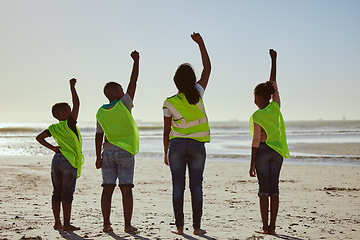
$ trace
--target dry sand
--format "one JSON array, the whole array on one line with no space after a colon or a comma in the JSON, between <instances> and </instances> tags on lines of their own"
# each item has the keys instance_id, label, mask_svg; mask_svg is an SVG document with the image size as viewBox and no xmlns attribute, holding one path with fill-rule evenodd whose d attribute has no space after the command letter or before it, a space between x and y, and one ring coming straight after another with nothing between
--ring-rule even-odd
<instances>
[{"instance_id":1,"label":"dry sand","mask_svg":"<svg viewBox=\"0 0 360 240\"><path fill-rule=\"evenodd\" d=\"M278 218L276 236L255 234L254 231L260 228L261 224L257 194L257 179L248 177L248 164L211 162L206 163L204 182L204 209L202 227L209 232L201 237L192 235L190 194L186 188L185 211L185 235L181 237L170 233L174 223L171 199L171 184L169 168L162 163L162 159L154 160L137 159L135 172L134 207L133 224L139 228L140 232L134 236L123 232L123 222L120 191L115 192L113 198L112 220L114 232L110 234L102 233L102 218L100 209L101 181L101 172L94 167L94 159L87 157L82 176L78 180L73 205L72 224L81 227L80 231L72 232L56 231L52 229L53 223L51 204L50 156L0 156L0 187L1 191L0 206L0 239L72 239L76 240L89 239L231 239L360 239L360 167L321 166L284 164L280 179L280 208ZM358 145L350 144L345 146L350 151L360 151L355 149Z\"/></svg>"}]
</instances>

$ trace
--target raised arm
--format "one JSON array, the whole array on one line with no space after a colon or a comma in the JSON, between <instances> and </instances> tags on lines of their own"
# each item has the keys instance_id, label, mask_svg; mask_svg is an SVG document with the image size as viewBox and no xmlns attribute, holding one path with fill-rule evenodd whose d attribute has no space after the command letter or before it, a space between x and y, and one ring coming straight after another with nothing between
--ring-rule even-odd
<instances>
[{"instance_id":1,"label":"raised arm","mask_svg":"<svg viewBox=\"0 0 360 240\"><path fill-rule=\"evenodd\" d=\"M131 72L130 81L127 90L127 92L133 100L135 94L138 77L139 71L139 58L140 58L139 54L135 49L131 54L131 56L134 62L133 63L132 74Z\"/></svg>"},{"instance_id":2,"label":"raised arm","mask_svg":"<svg viewBox=\"0 0 360 240\"><path fill-rule=\"evenodd\" d=\"M191 37L198 45L200 50L203 67L203 69L200 80L198 82L204 89L205 91L206 86L207 86L210 75L211 69L211 64L210 59L208 54L203 40L200 34L194 32L191 36Z\"/></svg>"},{"instance_id":3,"label":"raised arm","mask_svg":"<svg viewBox=\"0 0 360 240\"><path fill-rule=\"evenodd\" d=\"M269 81L272 83L275 90L275 92L272 97L273 101L275 101L280 107L280 98L277 86L276 77L276 72L277 68L276 64L277 58L277 53L275 50L271 49L270 48L269 52L271 59L271 66L270 77Z\"/></svg>"},{"instance_id":4,"label":"raised arm","mask_svg":"<svg viewBox=\"0 0 360 240\"><path fill-rule=\"evenodd\" d=\"M77 120L79 111L80 101L77 92L75 88L75 85L77 80L74 78L73 78L68 82L70 83L70 87L72 98L73 106L72 110L71 115L75 120Z\"/></svg>"}]
</instances>

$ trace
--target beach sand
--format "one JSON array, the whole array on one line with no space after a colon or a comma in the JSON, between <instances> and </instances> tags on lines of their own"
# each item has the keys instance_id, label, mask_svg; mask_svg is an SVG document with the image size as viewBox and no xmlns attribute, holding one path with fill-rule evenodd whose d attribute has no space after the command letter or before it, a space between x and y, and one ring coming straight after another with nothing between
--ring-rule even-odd
<instances>
[{"instance_id":1,"label":"beach sand","mask_svg":"<svg viewBox=\"0 0 360 240\"><path fill-rule=\"evenodd\" d=\"M133 224L139 228L139 233L131 235L124 233L120 190L114 193L111 219L114 233L102 233L102 217L100 207L101 183L101 172L94 167L94 159L90 157L86 158L82 175L78 180L73 202L72 223L82 228L79 232L53 231L53 220L51 208L51 193L50 166L51 156L0 156L0 186L1 190L0 205L0 239L75 239L199 239L313 239L360 239L360 167L283 164L280 180L280 206L277 224L277 235L273 236L257 234L253 231L260 229L261 225L257 192L257 179L248 177L248 163L220 162L207 162L204 175L204 208L202 222L202 228L207 230L207 234L198 237L192 234L190 194L188 186L185 195L185 235L181 236L174 235L170 231L174 226L171 195L171 180L169 168L162 163L162 159L150 160L136 159ZM356 144L347 144L338 148L349 148L348 152L359 151ZM309 148L317 146L302 146Z\"/></svg>"}]
</instances>

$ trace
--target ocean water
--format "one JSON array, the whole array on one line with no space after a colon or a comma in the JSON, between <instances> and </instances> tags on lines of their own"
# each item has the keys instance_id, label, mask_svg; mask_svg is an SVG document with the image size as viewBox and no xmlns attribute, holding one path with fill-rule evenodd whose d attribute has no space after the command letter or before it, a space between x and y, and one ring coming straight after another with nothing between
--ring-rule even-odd
<instances>
[{"instance_id":1,"label":"ocean water","mask_svg":"<svg viewBox=\"0 0 360 240\"><path fill-rule=\"evenodd\" d=\"M285 123L288 143L291 152L291 156L285 163L294 164L342 165L351 166L360 166L360 155L344 156L340 154L334 155L322 155L304 152L298 152L296 148L296 143L358 143L360 149L360 121L355 121L346 120L342 121L290 121ZM230 121L226 122L210 122L211 134L211 143L206 144L207 154L207 161L214 161L249 162L251 147L251 140L247 122ZM0 155L23 155L27 156L40 155L47 155L51 156L52 152L39 144L35 139L36 135L48 127L51 123L0 123ZM140 149L137 159L163 159L162 131L162 123L150 122L138 122L140 137ZM95 147L94 143L95 127L95 122L79 122L78 126L83 138L83 153L87 161L95 161ZM49 137L49 142L55 144L53 139Z\"/></svg>"}]
</instances>

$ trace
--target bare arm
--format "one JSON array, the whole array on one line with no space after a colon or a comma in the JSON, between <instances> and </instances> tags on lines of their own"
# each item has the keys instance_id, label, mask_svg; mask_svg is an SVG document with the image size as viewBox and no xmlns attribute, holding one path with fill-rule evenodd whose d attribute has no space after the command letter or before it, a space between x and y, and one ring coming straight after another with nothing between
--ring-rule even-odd
<instances>
[{"instance_id":1,"label":"bare arm","mask_svg":"<svg viewBox=\"0 0 360 240\"><path fill-rule=\"evenodd\" d=\"M127 92L133 100L135 94L138 77L139 71L139 58L140 58L139 54L135 49L131 54L131 56L134 62L133 63L132 74L131 72L130 81L127 90Z\"/></svg>"},{"instance_id":2,"label":"bare arm","mask_svg":"<svg viewBox=\"0 0 360 240\"><path fill-rule=\"evenodd\" d=\"M104 135L104 133L96 133L95 138L96 157L96 161L95 165L97 169L101 168L102 164L101 151Z\"/></svg>"},{"instance_id":3,"label":"bare arm","mask_svg":"<svg viewBox=\"0 0 360 240\"><path fill-rule=\"evenodd\" d=\"M261 138L261 126L254 122L253 125L253 134L252 141L251 160L249 173L251 177L255 177L256 176L255 169L255 161L258 150L260 144Z\"/></svg>"},{"instance_id":4,"label":"bare arm","mask_svg":"<svg viewBox=\"0 0 360 240\"><path fill-rule=\"evenodd\" d=\"M256 176L255 167L255 161L257 153L259 148L257 147L252 147L251 156L250 169L249 171L250 177L254 177Z\"/></svg>"},{"instance_id":5,"label":"bare arm","mask_svg":"<svg viewBox=\"0 0 360 240\"><path fill-rule=\"evenodd\" d=\"M198 82L204 89L204 91L207 86L210 75L211 69L211 64L210 59L208 54L203 40L200 34L194 32L191 36L191 37L198 45L200 50L203 68L203 69L200 80Z\"/></svg>"},{"instance_id":6,"label":"bare arm","mask_svg":"<svg viewBox=\"0 0 360 240\"><path fill-rule=\"evenodd\" d=\"M163 136L164 154L164 163L167 165L169 165L168 160L168 156L169 138L169 134L171 130L171 117L164 117L164 123Z\"/></svg>"},{"instance_id":7,"label":"bare arm","mask_svg":"<svg viewBox=\"0 0 360 240\"><path fill-rule=\"evenodd\" d=\"M51 135L49 131L50 130L45 130L39 134L36 138L36 139L40 144L56 153L57 153L61 152L59 151L60 147L58 146L54 146L45 140L45 138L50 137L51 137Z\"/></svg>"},{"instance_id":8,"label":"bare arm","mask_svg":"<svg viewBox=\"0 0 360 240\"><path fill-rule=\"evenodd\" d=\"M277 67L276 63L277 57L277 53L275 50L271 49L270 48L269 52L271 59L271 68L270 77L269 81L273 84L275 91L275 92L272 97L273 101L275 101L280 107L280 98L277 86L276 77L276 73Z\"/></svg>"},{"instance_id":9,"label":"bare arm","mask_svg":"<svg viewBox=\"0 0 360 240\"><path fill-rule=\"evenodd\" d=\"M79 111L80 101L77 92L75 88L76 80L77 79L73 78L69 81L70 83L70 88L72 96L73 107L72 109L71 116L76 120L77 120Z\"/></svg>"}]
</instances>

